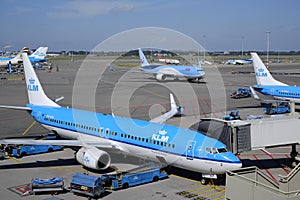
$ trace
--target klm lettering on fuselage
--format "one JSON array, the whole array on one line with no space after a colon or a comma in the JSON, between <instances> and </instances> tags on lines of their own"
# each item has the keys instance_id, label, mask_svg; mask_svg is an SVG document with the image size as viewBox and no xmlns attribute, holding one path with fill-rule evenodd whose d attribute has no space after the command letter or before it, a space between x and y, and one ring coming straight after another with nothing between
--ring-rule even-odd
<instances>
[{"instance_id":1,"label":"klm lettering on fuselage","mask_svg":"<svg viewBox=\"0 0 300 200\"><path fill-rule=\"evenodd\" d=\"M29 78L29 84L27 86L28 91L38 91L38 85L33 84L35 83L35 80L31 78L30 80Z\"/></svg>"},{"instance_id":2,"label":"klm lettering on fuselage","mask_svg":"<svg viewBox=\"0 0 300 200\"><path fill-rule=\"evenodd\" d=\"M166 142L167 144L169 137L170 136L166 136L167 132L168 131L162 130L157 133L159 134L153 134L152 136L152 140L163 142Z\"/></svg>"},{"instance_id":3,"label":"klm lettering on fuselage","mask_svg":"<svg viewBox=\"0 0 300 200\"><path fill-rule=\"evenodd\" d=\"M259 68L256 73L256 76L259 77L267 77L267 73L263 71L265 70L263 68Z\"/></svg>"}]
</instances>

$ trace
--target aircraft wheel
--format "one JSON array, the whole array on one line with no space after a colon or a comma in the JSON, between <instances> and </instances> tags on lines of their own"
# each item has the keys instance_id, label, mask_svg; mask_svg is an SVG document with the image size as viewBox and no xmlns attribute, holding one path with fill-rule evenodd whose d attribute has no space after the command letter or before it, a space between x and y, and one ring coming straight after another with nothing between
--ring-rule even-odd
<instances>
[{"instance_id":1,"label":"aircraft wheel","mask_svg":"<svg viewBox=\"0 0 300 200\"><path fill-rule=\"evenodd\" d=\"M159 180L158 176L156 176L153 178L153 182L157 182Z\"/></svg>"},{"instance_id":2,"label":"aircraft wheel","mask_svg":"<svg viewBox=\"0 0 300 200\"><path fill-rule=\"evenodd\" d=\"M124 183L122 187L123 189L127 189L129 186L129 184L128 183Z\"/></svg>"},{"instance_id":3,"label":"aircraft wheel","mask_svg":"<svg viewBox=\"0 0 300 200\"><path fill-rule=\"evenodd\" d=\"M202 178L200 181L200 182L202 185L206 185L208 182L206 178Z\"/></svg>"}]
</instances>

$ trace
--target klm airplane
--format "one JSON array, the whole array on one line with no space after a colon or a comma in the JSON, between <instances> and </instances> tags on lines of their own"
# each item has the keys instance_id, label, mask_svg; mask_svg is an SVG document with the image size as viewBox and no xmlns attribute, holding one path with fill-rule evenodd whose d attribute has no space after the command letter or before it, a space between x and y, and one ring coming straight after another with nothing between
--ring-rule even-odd
<instances>
[{"instance_id":1,"label":"klm airplane","mask_svg":"<svg viewBox=\"0 0 300 200\"><path fill-rule=\"evenodd\" d=\"M141 63L141 69L143 72L153 74L155 78L159 81L163 81L168 77L172 77L176 79L181 78L186 78L190 81L198 81L204 78L205 77L205 73L201 66L190 66L170 65L155 65L149 64L140 47L138 50Z\"/></svg>"},{"instance_id":2,"label":"klm airplane","mask_svg":"<svg viewBox=\"0 0 300 200\"><path fill-rule=\"evenodd\" d=\"M275 99L293 101L296 103L300 103L300 87L298 86L290 86L274 79L270 73L257 54L258 53L251 53L251 56L253 61L253 65L255 73L257 84L252 86L253 89L258 92L262 93L262 94L271 96L275 98ZM258 98L258 96L254 94L254 97Z\"/></svg>"},{"instance_id":3,"label":"klm airplane","mask_svg":"<svg viewBox=\"0 0 300 200\"><path fill-rule=\"evenodd\" d=\"M0 58L0 67L6 67L10 64L11 65L17 65L22 64L22 56L21 58L22 53L27 52L28 52L29 48L25 47L15 56L16 57L10 58L4 57Z\"/></svg>"},{"instance_id":4,"label":"klm airplane","mask_svg":"<svg viewBox=\"0 0 300 200\"><path fill-rule=\"evenodd\" d=\"M29 56L30 62L35 63L43 62L47 62L47 59L45 58L46 56L47 50L48 52L48 47L39 47L38 49Z\"/></svg>"},{"instance_id":5,"label":"klm airplane","mask_svg":"<svg viewBox=\"0 0 300 200\"><path fill-rule=\"evenodd\" d=\"M164 124L165 121L177 113L176 104L172 94L170 94L171 110L164 114L149 121L127 118L75 109L62 107L47 97L31 64L25 52L23 59L27 91L29 100L29 104L24 107L16 106L0 106L2 108L25 110L38 122L44 127L58 135L65 140L35 140L13 139L4 139L0 140L0 144L40 144L70 146L77 146L81 148L76 152L76 160L86 167L98 170L104 170L110 166L111 160L109 152L113 152L157 161L164 165L171 165L201 173L204 181L206 176L217 178L217 174L223 174L228 170L240 168L242 165L239 159L231 152L227 151L226 146L218 140L206 136L202 133L170 125Z\"/></svg>"},{"instance_id":6,"label":"klm airplane","mask_svg":"<svg viewBox=\"0 0 300 200\"><path fill-rule=\"evenodd\" d=\"M25 47L16 55L17 56L11 58L3 57L0 58L0 66L4 66L6 67L9 65L7 64L15 65L22 64L23 61L22 60L21 54L25 52L28 52L29 48ZM47 62L46 56L47 50L48 52L48 47L39 47L38 49L29 56L30 61L33 63L43 62Z\"/></svg>"}]
</instances>

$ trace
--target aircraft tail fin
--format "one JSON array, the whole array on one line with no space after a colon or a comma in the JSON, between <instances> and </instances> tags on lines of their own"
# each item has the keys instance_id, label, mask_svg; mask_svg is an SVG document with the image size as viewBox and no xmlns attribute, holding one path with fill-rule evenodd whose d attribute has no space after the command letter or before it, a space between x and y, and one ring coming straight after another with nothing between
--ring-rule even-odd
<instances>
[{"instance_id":1,"label":"aircraft tail fin","mask_svg":"<svg viewBox=\"0 0 300 200\"><path fill-rule=\"evenodd\" d=\"M27 53L29 49L28 47L23 47L21 51L13 58L11 60L12 64L13 62L17 63L20 62L21 64L22 60L22 53Z\"/></svg>"},{"instance_id":2,"label":"aircraft tail fin","mask_svg":"<svg viewBox=\"0 0 300 200\"><path fill-rule=\"evenodd\" d=\"M26 85L28 95L29 103L35 105L40 105L47 106L60 107L60 106L50 99L48 98L44 92L39 80L36 74L28 57L27 53L22 53L23 62L25 75Z\"/></svg>"},{"instance_id":3,"label":"aircraft tail fin","mask_svg":"<svg viewBox=\"0 0 300 200\"><path fill-rule=\"evenodd\" d=\"M162 59L161 55L158 53L158 55L157 53L158 59Z\"/></svg>"},{"instance_id":4,"label":"aircraft tail fin","mask_svg":"<svg viewBox=\"0 0 300 200\"><path fill-rule=\"evenodd\" d=\"M139 55L141 64L142 67L146 66L150 65L149 64L141 48L139 48L138 51L139 51Z\"/></svg>"},{"instance_id":5,"label":"aircraft tail fin","mask_svg":"<svg viewBox=\"0 0 300 200\"><path fill-rule=\"evenodd\" d=\"M253 65L257 82L258 85L280 85L285 86L288 84L285 84L274 79L267 68L266 67L263 63L262 61L257 54L258 53L251 53L251 57L253 61Z\"/></svg>"},{"instance_id":6,"label":"aircraft tail fin","mask_svg":"<svg viewBox=\"0 0 300 200\"><path fill-rule=\"evenodd\" d=\"M48 47L39 47L36 51L29 56L29 57L33 57L37 59L44 59L48 50Z\"/></svg>"}]
</instances>

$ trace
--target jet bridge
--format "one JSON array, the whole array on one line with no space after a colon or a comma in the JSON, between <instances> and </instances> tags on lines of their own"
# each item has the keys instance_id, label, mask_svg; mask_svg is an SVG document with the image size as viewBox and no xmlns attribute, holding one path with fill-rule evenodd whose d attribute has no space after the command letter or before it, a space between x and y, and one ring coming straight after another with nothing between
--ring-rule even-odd
<instances>
[{"instance_id":1,"label":"jet bridge","mask_svg":"<svg viewBox=\"0 0 300 200\"><path fill-rule=\"evenodd\" d=\"M214 118L204 118L199 122L190 127L191 129L200 131L210 137L215 138L226 144L228 149L234 153L241 153L247 151L269 147L273 147L287 145L293 145L291 157L295 157L297 154L296 149L296 145L300 144L300 140L298 128L300 123L300 116L295 114L292 115L277 115L273 117L267 118L247 120L236 120L228 121L220 119Z\"/></svg>"},{"instance_id":2,"label":"jet bridge","mask_svg":"<svg viewBox=\"0 0 300 200\"><path fill-rule=\"evenodd\" d=\"M228 121L216 118L202 118L200 122L197 123L190 127L191 129L196 130L203 133L208 136L216 139L220 141L226 145L228 150L232 151L234 153L238 153L251 150L251 142L250 123L245 121L238 120Z\"/></svg>"}]
</instances>

